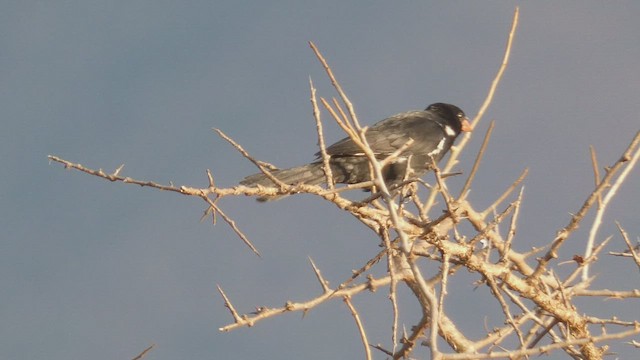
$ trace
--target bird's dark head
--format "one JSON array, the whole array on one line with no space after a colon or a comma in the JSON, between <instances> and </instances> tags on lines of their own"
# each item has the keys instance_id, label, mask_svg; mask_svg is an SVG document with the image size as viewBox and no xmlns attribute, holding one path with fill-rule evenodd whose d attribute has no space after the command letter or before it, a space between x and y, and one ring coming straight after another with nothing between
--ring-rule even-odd
<instances>
[{"instance_id":1,"label":"bird's dark head","mask_svg":"<svg viewBox=\"0 0 640 360\"><path fill-rule=\"evenodd\" d=\"M430 105L426 109L426 111L430 111L438 115L442 118L446 120L448 124L452 126L457 133L471 131L472 129L469 120L463 111L458 107L454 105L443 103L435 103Z\"/></svg>"}]
</instances>

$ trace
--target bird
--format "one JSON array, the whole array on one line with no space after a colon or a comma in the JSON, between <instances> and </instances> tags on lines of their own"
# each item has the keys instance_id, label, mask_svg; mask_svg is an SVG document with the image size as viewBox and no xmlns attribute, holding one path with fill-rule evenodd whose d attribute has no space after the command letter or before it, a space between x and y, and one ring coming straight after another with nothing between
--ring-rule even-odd
<instances>
[{"instance_id":1,"label":"bird","mask_svg":"<svg viewBox=\"0 0 640 360\"><path fill-rule=\"evenodd\" d=\"M463 132L471 131L469 120L463 111L457 106L445 103L433 103L424 110L402 112L377 122L366 130L365 136L370 147L377 159L383 160L401 148L412 138L413 142L398 154L396 158L382 169L382 175L387 186L397 185L406 179L407 174L418 178L431 169L433 162L439 162L449 150L458 136ZM334 183L353 184L363 183L372 180L369 160L359 145L348 136L326 148ZM326 183L326 177L323 167L322 153L315 153L316 160L308 164L286 169L280 169L269 171L273 176L282 182L289 185L305 184L310 185L320 185ZM246 186L254 186L275 187L274 182L262 172L244 178L239 184ZM282 195L259 197L258 201L267 201L279 199Z\"/></svg>"}]
</instances>

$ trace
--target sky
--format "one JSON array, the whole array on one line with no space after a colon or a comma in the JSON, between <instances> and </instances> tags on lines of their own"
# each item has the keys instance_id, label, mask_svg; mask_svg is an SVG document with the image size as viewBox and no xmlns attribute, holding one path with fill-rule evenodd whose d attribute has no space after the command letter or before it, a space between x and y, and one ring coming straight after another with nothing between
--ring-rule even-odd
<instances>
[{"instance_id":1,"label":"sky","mask_svg":"<svg viewBox=\"0 0 640 360\"><path fill-rule=\"evenodd\" d=\"M308 163L318 149L307 84L311 76L321 97L336 95L306 42L313 41L324 54L353 103L362 123L370 124L395 113L422 108L433 102L455 103L470 116L476 115L499 65L515 6L521 5L520 22L509 66L492 104L457 167L468 173L490 119L496 128L469 198L479 208L488 206L525 168L529 167L515 248L521 251L546 244L570 219L594 187L589 146L595 146L601 167L615 163L640 127L640 30L638 2L568 1L564 2L470 1L445 2L245 1L1 1L0 22L0 105L4 113L0 138L0 295L0 359L131 359L149 345L156 344L148 359L289 359L364 358L356 327L342 301L331 301L306 314L288 314L225 334L217 329L233 321L215 288L220 284L240 312L312 298L321 292L308 261L310 256L334 286L379 251L377 238L344 212L306 195L263 205L248 198L225 198L220 204L263 254L259 260L223 222L199 221L205 207L203 201L136 186L112 183L49 163L47 154L111 172L124 163L122 174L139 179L198 187L207 186L206 169L211 169L219 186L231 186L257 170L211 130L219 127L257 157L284 167ZM622 251L625 247L613 223L619 221L634 241L639 235L640 174L636 168L611 204L598 239L614 236L606 251ZM464 274L451 296L451 305L465 310L453 315L471 335L482 336L484 319L501 320L500 310L485 289L472 289L476 274ZM385 290L353 298L373 343L390 343L390 307ZM594 288L639 289L640 279L634 263L602 255ZM578 301L585 311L602 317L637 314L638 301ZM583 250L593 213L560 254L566 259ZM401 304L408 327L417 306L404 291ZM327 122L324 133L329 142L344 137L339 128ZM613 348L622 359L635 353L620 341ZM416 357L429 358L426 348L415 352ZM463 180L453 178L451 188L461 188Z\"/></svg>"}]
</instances>

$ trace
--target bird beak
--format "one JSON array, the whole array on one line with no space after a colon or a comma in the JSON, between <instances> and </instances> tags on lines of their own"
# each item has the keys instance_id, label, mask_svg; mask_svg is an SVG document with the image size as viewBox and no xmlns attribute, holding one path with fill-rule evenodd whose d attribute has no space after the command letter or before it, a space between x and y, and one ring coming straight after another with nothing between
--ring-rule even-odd
<instances>
[{"instance_id":1,"label":"bird beak","mask_svg":"<svg viewBox=\"0 0 640 360\"><path fill-rule=\"evenodd\" d=\"M470 123L468 119L468 118L465 117L462 121L461 124L462 125L461 130L463 132L468 132L472 131L472 128Z\"/></svg>"}]
</instances>

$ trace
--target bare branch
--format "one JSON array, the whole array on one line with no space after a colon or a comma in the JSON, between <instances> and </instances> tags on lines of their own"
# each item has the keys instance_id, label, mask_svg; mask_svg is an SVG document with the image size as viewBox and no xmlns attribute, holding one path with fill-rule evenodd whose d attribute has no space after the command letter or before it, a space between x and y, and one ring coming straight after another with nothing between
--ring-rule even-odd
<instances>
[{"instance_id":1,"label":"bare branch","mask_svg":"<svg viewBox=\"0 0 640 360\"><path fill-rule=\"evenodd\" d=\"M465 199L468 191L470 190L470 188L485 152L493 130L495 125L495 121L491 121L486 133L482 144L477 154L471 171L460 193L459 198L461 199Z\"/></svg>"},{"instance_id":2,"label":"bare branch","mask_svg":"<svg viewBox=\"0 0 640 360\"><path fill-rule=\"evenodd\" d=\"M150 181L141 181L121 176L120 173L124 165L122 165L111 174L105 173L102 169L94 170L77 163L73 163L53 155L48 155L49 160L63 164L66 169L73 169L95 176L114 182L120 182L134 184L143 187L152 187L160 190L169 191L180 193L186 192L180 186L180 188L173 185L163 185Z\"/></svg>"},{"instance_id":3,"label":"bare branch","mask_svg":"<svg viewBox=\"0 0 640 360\"><path fill-rule=\"evenodd\" d=\"M349 112L350 117L354 124L356 129L360 128L355 112L353 105L347 97L345 93L333 74L333 73L327 62L317 48L313 42L309 42L309 44L316 56L320 61L324 68L332 84L340 96L343 101Z\"/></svg>"},{"instance_id":4,"label":"bare branch","mask_svg":"<svg viewBox=\"0 0 640 360\"><path fill-rule=\"evenodd\" d=\"M640 327L637 328L612 334L606 334L593 337L589 339L580 338L567 340L562 342L529 349L523 349L514 351L494 352L487 354L474 354L472 359L511 359L524 356L533 355L541 355L549 353L553 350L562 349L572 345L579 345L583 346L589 342L597 343L609 340L626 338L640 333ZM443 360L469 360L469 354L461 354L443 354Z\"/></svg>"},{"instance_id":5,"label":"bare branch","mask_svg":"<svg viewBox=\"0 0 640 360\"><path fill-rule=\"evenodd\" d=\"M329 293L331 290L328 285L328 281L325 280L311 257L308 257L309 260L311 264L315 274L322 287L322 288L325 293Z\"/></svg>"},{"instance_id":6,"label":"bare branch","mask_svg":"<svg viewBox=\"0 0 640 360\"><path fill-rule=\"evenodd\" d=\"M573 263L577 263L578 267L568 276L567 276L563 282L563 286L565 287L569 286L575 279L581 271L583 267L596 261L598 255L605 247L610 241L614 237L609 236L595 248L589 257L585 258L576 255L570 262ZM589 287L591 283L591 279L582 280L576 287L583 288ZM575 287L573 288L575 291Z\"/></svg>"},{"instance_id":7,"label":"bare branch","mask_svg":"<svg viewBox=\"0 0 640 360\"><path fill-rule=\"evenodd\" d=\"M155 344L152 344L144 350L139 354L132 359L133 360L140 360L144 358L155 346Z\"/></svg>"},{"instance_id":8,"label":"bare branch","mask_svg":"<svg viewBox=\"0 0 640 360\"><path fill-rule=\"evenodd\" d=\"M585 258L590 255L599 228L600 228L604 214L608 205L615 195L622 184L637 162L640 157L640 145L635 151L625 167L615 181L607 193L601 201L597 209L596 213L589 235L585 251ZM583 269L582 276L583 280L588 278L589 274L589 265L586 265ZM636 137L640 140L640 133L639 131ZM638 266L640 267L640 262Z\"/></svg>"},{"instance_id":9,"label":"bare branch","mask_svg":"<svg viewBox=\"0 0 640 360\"><path fill-rule=\"evenodd\" d=\"M381 234L387 255L387 266L391 281L389 291L389 299L391 303L393 315L392 326L392 351L396 351L397 341L398 324L399 312L397 302L397 292L398 277L396 267L400 265L400 258L396 263L395 258L397 257L396 252L392 247L391 241L390 241L388 229L384 228L381 233Z\"/></svg>"},{"instance_id":10,"label":"bare branch","mask_svg":"<svg viewBox=\"0 0 640 360\"><path fill-rule=\"evenodd\" d=\"M622 227L619 222L615 222L623 238L628 247L629 253L633 258L635 262L639 269L640 269L640 254L637 249L631 242L626 232Z\"/></svg>"},{"instance_id":11,"label":"bare branch","mask_svg":"<svg viewBox=\"0 0 640 360\"><path fill-rule=\"evenodd\" d=\"M240 145L228 136L218 129L213 130L221 137L228 142L242 154L246 158L256 165L264 175L276 185L283 191L290 186L277 179L262 163L254 158Z\"/></svg>"},{"instance_id":12,"label":"bare branch","mask_svg":"<svg viewBox=\"0 0 640 360\"><path fill-rule=\"evenodd\" d=\"M334 190L335 184L330 164L330 158L326 151L326 145L324 139L323 129L321 120L320 116L320 112L317 104L316 95L316 90L310 77L309 79L309 83L311 94L310 100L312 105L313 111L313 115L315 120L318 137L318 144L320 148L320 152L323 163L323 170L324 170L327 182L327 187Z\"/></svg>"},{"instance_id":13,"label":"bare branch","mask_svg":"<svg viewBox=\"0 0 640 360\"><path fill-rule=\"evenodd\" d=\"M628 291L612 290L607 289L597 290L582 289L578 289L574 291L574 296L591 296L606 297L609 299L619 299L617 300L628 298L640 298L640 289L636 289Z\"/></svg>"},{"instance_id":14,"label":"bare branch","mask_svg":"<svg viewBox=\"0 0 640 360\"><path fill-rule=\"evenodd\" d=\"M225 293L219 285L216 285L219 292L223 298L225 304L225 308L226 306L230 312L236 323L240 322L243 320L242 318L236 310L229 299Z\"/></svg>"},{"instance_id":15,"label":"bare branch","mask_svg":"<svg viewBox=\"0 0 640 360\"><path fill-rule=\"evenodd\" d=\"M482 213L482 217L484 218L502 203L522 182L528 174L529 169L525 168L518 178L506 189L504 193L495 200L493 204L485 209Z\"/></svg>"},{"instance_id":16,"label":"bare branch","mask_svg":"<svg viewBox=\"0 0 640 360\"><path fill-rule=\"evenodd\" d=\"M475 129L493 100L494 95L509 62L513 41L519 20L519 8L516 7L514 14L510 31L508 37L502 62L493 80L488 93L484 101L477 114L471 123L471 128ZM446 164L441 170L445 173L451 172L452 168L456 165L458 161L457 159L458 155L470 140L473 132L467 132L462 138L457 145L451 148L451 154ZM433 205L437 193L432 191L429 196L428 200L425 203L425 212L429 212L429 210Z\"/></svg>"},{"instance_id":17,"label":"bare branch","mask_svg":"<svg viewBox=\"0 0 640 360\"><path fill-rule=\"evenodd\" d=\"M549 250L543 257L539 259L537 268L531 277L539 277L545 271L546 267L550 260L557 258L557 252L570 235L576 230L584 217L593 204L597 199L602 191L608 186L614 175L632 159L632 153L635 160L630 164L634 164L637 160L640 150L636 150L640 141L640 130L635 136L621 158L610 168L598 187L593 191L585 201L580 210L573 216L568 225L559 231L556 237L553 241ZM615 195L615 191L610 191L611 196ZM625 178L629 171L624 171ZM620 183L617 183L618 188Z\"/></svg>"},{"instance_id":18,"label":"bare branch","mask_svg":"<svg viewBox=\"0 0 640 360\"><path fill-rule=\"evenodd\" d=\"M510 227L504 246L504 250L502 250L503 257L510 252L512 242L515 236L517 227L517 222L519 214L520 206L522 202L522 198L524 189L524 185L520 191L518 198L514 204L514 213L511 220Z\"/></svg>"},{"instance_id":19,"label":"bare branch","mask_svg":"<svg viewBox=\"0 0 640 360\"><path fill-rule=\"evenodd\" d=\"M391 279L387 276L379 279L375 279L371 276L366 283L361 284L331 292L324 292L319 296L307 301L301 303L287 302L284 307L272 308L263 307L256 313L243 315L240 319L236 319L235 323L219 328L220 331L226 332L237 328L247 326L251 328L256 322L288 312L295 312L300 311L305 312L330 299L351 296L389 284Z\"/></svg>"},{"instance_id":20,"label":"bare branch","mask_svg":"<svg viewBox=\"0 0 640 360\"><path fill-rule=\"evenodd\" d=\"M599 185L600 181L600 175L597 157L595 149L591 144L590 146L590 152L592 164L594 175L594 182L595 182L594 186L596 187ZM602 200L600 195L598 198L598 207L601 207L601 202Z\"/></svg>"},{"instance_id":21,"label":"bare branch","mask_svg":"<svg viewBox=\"0 0 640 360\"><path fill-rule=\"evenodd\" d=\"M355 321L359 331L360 336L364 346L365 352L365 358L368 360L372 359L372 355L370 350L369 341L368 343L366 332L364 328L359 315L357 311L353 305L349 296L345 296L344 301L347 305Z\"/></svg>"},{"instance_id":22,"label":"bare branch","mask_svg":"<svg viewBox=\"0 0 640 360\"><path fill-rule=\"evenodd\" d=\"M494 279L489 277L490 278L485 278L491 289L494 295L500 304L503 312L506 318L508 323L512 326L519 340L521 345L523 346L525 345L524 338L519 328L517 323L516 323L507 303L501 293Z\"/></svg>"},{"instance_id":23,"label":"bare branch","mask_svg":"<svg viewBox=\"0 0 640 360\"><path fill-rule=\"evenodd\" d=\"M513 18L511 29L509 33L504 55L502 63L490 87L489 91L485 100L478 112L472 123L472 128L475 128L492 102L494 95L502 77L508 65L512 46L519 20L519 7L516 7ZM469 138L469 135L465 136Z\"/></svg>"}]
</instances>

